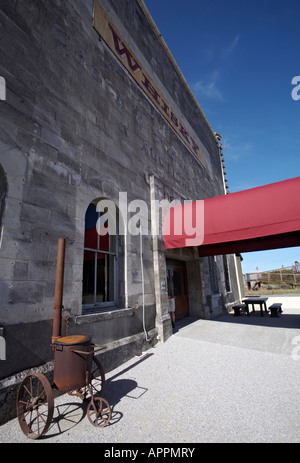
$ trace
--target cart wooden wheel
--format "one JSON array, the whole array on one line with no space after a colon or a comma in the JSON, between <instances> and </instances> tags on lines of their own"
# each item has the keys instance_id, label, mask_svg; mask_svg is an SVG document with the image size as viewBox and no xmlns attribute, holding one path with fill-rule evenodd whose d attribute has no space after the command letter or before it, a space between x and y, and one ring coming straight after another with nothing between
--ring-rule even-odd
<instances>
[{"instance_id":1,"label":"cart wooden wheel","mask_svg":"<svg viewBox=\"0 0 300 463\"><path fill-rule=\"evenodd\" d=\"M20 426L25 435L29 438L36 439L45 434L49 427L53 417L54 409L54 401L53 392L49 382L43 374L38 373L34 373L26 376L19 388L17 396L17 415Z\"/></svg>"},{"instance_id":2,"label":"cart wooden wheel","mask_svg":"<svg viewBox=\"0 0 300 463\"><path fill-rule=\"evenodd\" d=\"M106 400L101 397L94 397L90 402L87 409L87 415L89 420L94 426L99 427L105 427L109 422L111 418L111 409L109 404Z\"/></svg>"}]
</instances>

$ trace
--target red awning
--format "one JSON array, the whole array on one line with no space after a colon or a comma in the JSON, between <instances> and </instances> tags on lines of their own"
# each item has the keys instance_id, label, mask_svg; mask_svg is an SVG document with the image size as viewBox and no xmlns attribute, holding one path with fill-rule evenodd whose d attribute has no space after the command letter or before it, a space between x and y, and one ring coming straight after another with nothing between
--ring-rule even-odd
<instances>
[{"instance_id":1,"label":"red awning","mask_svg":"<svg viewBox=\"0 0 300 463\"><path fill-rule=\"evenodd\" d=\"M195 202L188 205L178 206L171 210L165 219L164 237L166 249L190 246L199 246L199 252L200 256L236 253L294 246L300 246L300 177L287 180L239 192ZM184 227L185 215L194 226ZM176 222L181 217L183 221L182 231Z\"/></svg>"}]
</instances>

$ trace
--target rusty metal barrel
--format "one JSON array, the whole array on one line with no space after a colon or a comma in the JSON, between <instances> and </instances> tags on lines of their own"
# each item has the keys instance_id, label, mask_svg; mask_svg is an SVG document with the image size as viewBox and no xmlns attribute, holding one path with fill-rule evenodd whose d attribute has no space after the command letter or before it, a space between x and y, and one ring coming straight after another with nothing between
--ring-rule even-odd
<instances>
[{"instance_id":1,"label":"rusty metal barrel","mask_svg":"<svg viewBox=\"0 0 300 463\"><path fill-rule=\"evenodd\" d=\"M93 353L93 347L91 344L91 340L89 337L81 335L75 335L71 336L59 337L52 344L54 350L54 382L57 388L62 391L70 391L80 389L90 382L91 369Z\"/></svg>"}]
</instances>

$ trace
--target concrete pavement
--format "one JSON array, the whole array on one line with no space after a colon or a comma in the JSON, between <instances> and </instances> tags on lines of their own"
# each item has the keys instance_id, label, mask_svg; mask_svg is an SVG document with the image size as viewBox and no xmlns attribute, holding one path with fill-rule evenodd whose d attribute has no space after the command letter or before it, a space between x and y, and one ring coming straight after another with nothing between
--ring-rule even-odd
<instances>
[{"instance_id":1,"label":"concrete pavement","mask_svg":"<svg viewBox=\"0 0 300 463\"><path fill-rule=\"evenodd\" d=\"M214 442L300 442L300 403L299 399L300 367L300 297L277 297L269 298L268 305L279 300L284 304L281 318L261 317L259 310L255 315L235 317L231 313L212 321L185 319L177 323L177 330L165 344L160 344L107 374L107 384L104 396L112 406L112 418L109 426L102 428L93 428L86 415L86 405L76 398L64 395L55 399L54 419L46 435L37 442L54 443L90 442L97 443L160 443L164 444ZM32 442L22 434L16 419L0 427L0 442Z\"/></svg>"}]
</instances>

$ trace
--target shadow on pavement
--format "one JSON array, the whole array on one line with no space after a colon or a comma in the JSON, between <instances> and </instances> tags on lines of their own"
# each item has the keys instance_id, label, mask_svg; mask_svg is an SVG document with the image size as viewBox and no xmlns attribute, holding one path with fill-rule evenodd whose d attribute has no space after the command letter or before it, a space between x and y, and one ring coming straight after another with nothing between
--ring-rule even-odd
<instances>
[{"instance_id":1,"label":"shadow on pavement","mask_svg":"<svg viewBox=\"0 0 300 463\"><path fill-rule=\"evenodd\" d=\"M243 314L239 316L235 316L233 312L223 314L218 317L211 320L211 321L215 322L230 323L235 324L252 325L279 328L300 329L300 310L299 314L287 313L283 310L283 313L277 317L271 317L270 314L264 314L262 318L260 311L256 310L255 312L250 312L249 316ZM176 321L175 325L175 329L173 330L173 334L178 332L187 326L196 322L198 322L202 319L197 319L193 317L186 317L186 318ZM210 321L210 320L205 320L205 322Z\"/></svg>"}]
</instances>

